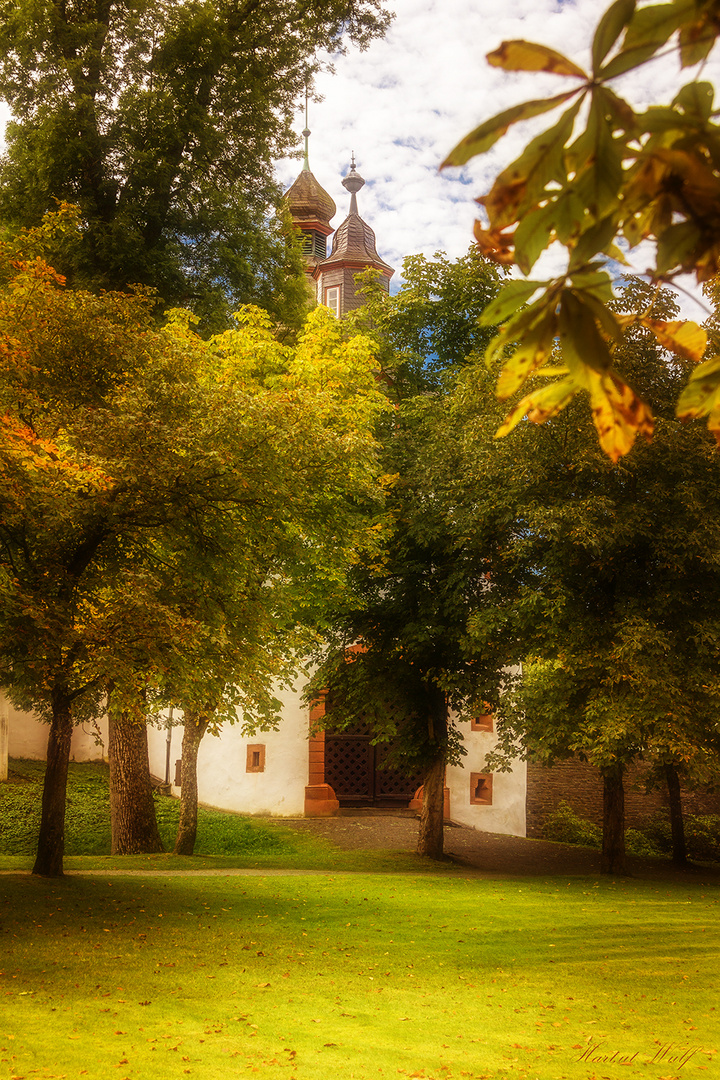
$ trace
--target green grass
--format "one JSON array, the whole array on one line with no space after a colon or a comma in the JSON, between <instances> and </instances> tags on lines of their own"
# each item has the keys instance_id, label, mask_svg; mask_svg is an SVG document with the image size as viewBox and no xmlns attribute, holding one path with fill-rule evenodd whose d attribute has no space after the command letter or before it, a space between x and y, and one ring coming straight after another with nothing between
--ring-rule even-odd
<instances>
[{"instance_id":1,"label":"green grass","mask_svg":"<svg viewBox=\"0 0 720 1080\"><path fill-rule=\"evenodd\" d=\"M169 855L114 858L101 853L109 848L106 771L99 766L73 766L69 791L69 835L73 847L91 853L67 857L65 868L82 872L51 881L13 873L0 878L0 1080L41 1077L98 1080L229 1080L246 1075L279 1080L363 1080L401 1076L440 1080L517 1076L518 1080L599 1080L632 1077L654 1080L717 1076L720 1024L720 890L712 886L573 878L494 880L397 852L342 852L315 837L237 815L200 813L200 849L225 851L182 859ZM30 868L36 830L42 765L15 762L13 782L0 786L0 815L4 848L0 869ZM177 804L163 798L158 805L166 842L172 840ZM145 875L93 876L96 870L116 867ZM162 876L158 870L206 870L201 876ZM283 877L263 872L273 868L309 871ZM221 873L239 867L257 869L254 876Z\"/></svg>"},{"instance_id":2,"label":"green grass","mask_svg":"<svg viewBox=\"0 0 720 1080\"><path fill-rule=\"evenodd\" d=\"M197 843L193 857L159 856L110 856L110 820L107 765L99 763L72 763L69 768L66 822L65 869L179 869L282 868L375 871L416 871L433 872L434 868L416 856L400 852L342 851L323 839L255 818L203 808L199 808ZM10 764L9 782L0 784L0 869L30 869L34 860L39 826L44 762L14 759ZM156 795L158 824L165 847L171 850L175 840L179 811L179 800Z\"/></svg>"},{"instance_id":3,"label":"green grass","mask_svg":"<svg viewBox=\"0 0 720 1080\"><path fill-rule=\"evenodd\" d=\"M395 1077L445 1078L514 1076L542 1080L629 1077L717 1077L720 1022L720 905L718 892L702 887L573 878L522 882L451 876L337 874L293 877L69 878L51 882L24 876L0 877L1 946L0 1078L35 1077L226 1080L237 1076L305 1080ZM681 1069L677 1057L692 1053Z\"/></svg>"}]
</instances>

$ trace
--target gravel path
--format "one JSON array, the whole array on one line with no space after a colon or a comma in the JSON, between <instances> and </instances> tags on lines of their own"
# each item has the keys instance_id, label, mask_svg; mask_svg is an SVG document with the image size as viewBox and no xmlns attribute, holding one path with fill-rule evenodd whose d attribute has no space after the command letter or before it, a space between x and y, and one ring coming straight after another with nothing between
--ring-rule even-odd
<instances>
[{"instance_id":1,"label":"gravel path","mask_svg":"<svg viewBox=\"0 0 720 1080\"><path fill-rule=\"evenodd\" d=\"M444 846L446 855L457 864L467 866L469 870L490 875L540 876L559 875L598 875L600 866L599 851L578 846L481 832L468 827L449 825L444 829ZM265 819L265 821L318 835L344 849L387 849L414 852L417 841L418 822L415 817L402 814L362 812L326 818ZM712 868L691 866L685 869L678 869L668 862L630 857L627 862L631 876L644 879L670 880L720 885L720 867Z\"/></svg>"}]
</instances>

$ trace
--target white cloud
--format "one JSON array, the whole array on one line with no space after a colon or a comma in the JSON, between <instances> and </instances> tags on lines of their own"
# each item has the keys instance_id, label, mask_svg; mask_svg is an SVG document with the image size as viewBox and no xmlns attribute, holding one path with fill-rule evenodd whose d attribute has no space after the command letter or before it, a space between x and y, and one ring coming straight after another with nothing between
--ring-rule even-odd
<instances>
[{"instance_id":1,"label":"white cloud","mask_svg":"<svg viewBox=\"0 0 720 1080\"><path fill-rule=\"evenodd\" d=\"M528 138L528 128L513 129L491 152L460 170L437 171L440 163L455 143L481 122L513 103L558 92L565 81L549 75L504 72L487 64L486 55L506 39L520 38L547 43L586 67L592 33L606 2L595 0L391 0L397 16L387 36L363 53L353 50L336 61L335 75L323 74L316 84L323 101L310 104L310 165L315 176L335 200L339 211L333 223L338 226L347 212L349 197L340 184L354 150L358 169L367 182L358 198L360 212L376 231L379 254L399 271L404 255L444 250L452 257L463 255L472 241L472 225L478 210L473 198L487 191L496 172L515 157ZM672 96L672 86L681 85L676 60L671 57L651 63L625 78L622 90L637 108ZM278 178L287 187L301 168L297 160L279 162ZM720 66L713 60L701 76L719 85ZM304 127L304 115L298 111L297 131Z\"/></svg>"}]
</instances>

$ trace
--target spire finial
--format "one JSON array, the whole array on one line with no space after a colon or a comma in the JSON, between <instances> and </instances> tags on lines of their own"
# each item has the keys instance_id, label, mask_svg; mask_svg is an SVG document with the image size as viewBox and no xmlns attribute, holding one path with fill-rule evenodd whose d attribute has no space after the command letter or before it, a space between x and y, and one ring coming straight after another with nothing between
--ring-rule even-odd
<instances>
[{"instance_id":1,"label":"spire finial","mask_svg":"<svg viewBox=\"0 0 720 1080\"><path fill-rule=\"evenodd\" d=\"M302 134L303 134L305 142L304 145L304 154L303 171L310 171L309 162L309 137L311 133L309 129L308 116L308 89L306 85L305 94L305 128Z\"/></svg>"},{"instance_id":2,"label":"spire finial","mask_svg":"<svg viewBox=\"0 0 720 1080\"><path fill-rule=\"evenodd\" d=\"M351 168L348 176L343 179L342 184L351 194L350 214L358 214L356 194L364 185L365 181L356 171L356 165L353 151L351 155Z\"/></svg>"}]
</instances>

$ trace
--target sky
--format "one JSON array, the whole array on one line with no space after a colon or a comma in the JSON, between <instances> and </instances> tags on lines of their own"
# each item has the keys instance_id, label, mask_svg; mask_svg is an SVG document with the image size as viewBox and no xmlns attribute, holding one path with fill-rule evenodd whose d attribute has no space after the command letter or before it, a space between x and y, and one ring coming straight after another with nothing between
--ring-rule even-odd
<instances>
[{"instance_id":1,"label":"sky","mask_svg":"<svg viewBox=\"0 0 720 1080\"><path fill-rule=\"evenodd\" d=\"M338 226L347 214L350 199L340 182L349 169L351 152L367 184L358 195L359 214L375 229L379 255L396 269L396 285L405 255L443 251L454 259L464 254L472 242L472 228L478 209L473 199L489 190L494 175L516 157L532 133L530 126L518 125L484 157L475 159L464 168L439 171L439 164L456 143L478 124L515 103L560 92L569 81L553 75L504 72L489 65L484 57L504 40L520 38L549 45L586 67L593 30L606 5L605 0L388 0L396 17L387 35L364 52L354 49L334 61L335 73L321 73L315 87L322 101L309 103L310 169L339 207L332 224ZM637 107L671 99L670 87L682 85L674 57L647 64L641 72L626 76L617 88ZM280 161L277 178L287 188L301 169L301 159ZM532 274L541 277L560 265L559 255L547 257ZM720 85L720 62L712 60L703 76ZM697 307L690 299L681 299L685 315L698 316ZM298 149L304 124L304 104L298 102ZM647 266L647 253L640 253L636 266L640 272ZM538 118L541 127L560 114Z\"/></svg>"}]
</instances>

